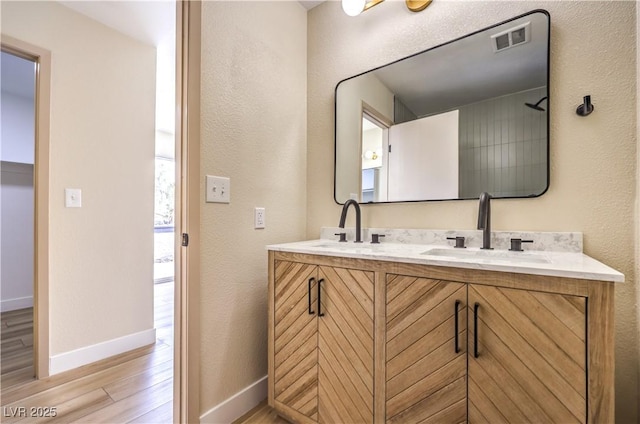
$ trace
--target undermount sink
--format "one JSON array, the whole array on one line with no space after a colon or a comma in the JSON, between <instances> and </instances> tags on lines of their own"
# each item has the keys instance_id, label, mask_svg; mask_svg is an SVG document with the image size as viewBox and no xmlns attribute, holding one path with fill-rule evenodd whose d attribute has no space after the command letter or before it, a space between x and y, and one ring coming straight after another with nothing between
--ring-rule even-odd
<instances>
[{"instance_id":1,"label":"undermount sink","mask_svg":"<svg viewBox=\"0 0 640 424\"><path fill-rule=\"evenodd\" d=\"M503 260L512 262L529 263L550 263L549 259L540 254L536 253L517 252L496 250L475 250L453 249L434 248L421 253L421 255L425 255L461 259L482 259Z\"/></svg>"}]
</instances>

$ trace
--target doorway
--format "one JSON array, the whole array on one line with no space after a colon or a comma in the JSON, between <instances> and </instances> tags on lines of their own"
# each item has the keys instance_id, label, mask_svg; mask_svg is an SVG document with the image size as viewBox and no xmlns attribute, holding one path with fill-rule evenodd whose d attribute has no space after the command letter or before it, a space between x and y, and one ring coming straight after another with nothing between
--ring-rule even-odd
<instances>
[{"instance_id":1,"label":"doorway","mask_svg":"<svg viewBox=\"0 0 640 424\"><path fill-rule=\"evenodd\" d=\"M3 387L18 384L34 379L34 321L33 317L34 283L34 182L35 147L35 106L36 64L33 60L2 51L0 60L1 76L1 110L0 125L1 129L0 168L1 245L6 247L1 250L0 279L0 296L1 334L0 361Z\"/></svg>"},{"instance_id":2,"label":"doorway","mask_svg":"<svg viewBox=\"0 0 640 424\"><path fill-rule=\"evenodd\" d=\"M362 115L361 138L361 166L362 170L361 179L360 201L363 203L378 202L382 202L387 200L387 189L388 141L389 125L385 124L382 120L377 118L380 114L369 109L363 109Z\"/></svg>"},{"instance_id":3,"label":"doorway","mask_svg":"<svg viewBox=\"0 0 640 424\"><path fill-rule=\"evenodd\" d=\"M190 249L181 248L176 244L175 327L175 386L174 397L177 417L184 421L195 421L198 416L198 347L199 343L198 308L198 239L199 217L198 210L199 168L198 164L199 152L199 34L199 3L178 2L178 39L176 56L179 61L177 79L179 118L176 122L176 173L184 177L178 180L176 228L181 232L192 232ZM1 46L11 51L28 52L39 65L37 97L36 194L35 210L36 216L36 263L35 320L37 348L35 370L39 378L47 377L49 372L49 294L49 213L49 133L51 116L49 112L51 84L51 52L3 33ZM33 13L41 13L38 9L45 4L19 3L11 6L30 7ZM24 29L14 22L9 31L9 26L4 26L3 30L20 35ZM139 171L153 172L152 162L147 160L142 168L134 171L130 175L138 175ZM114 290L110 281L108 287L113 293L125 293L129 290ZM53 198L60 191L56 189L51 201L59 202L59 197ZM39 44L48 46L48 40L45 36ZM151 219L147 218L142 225L151 225ZM53 3L44 3L51 7L61 7ZM100 148L106 148L110 143L103 143ZM92 137L85 137L84 142L91 141ZM144 279L152 285L153 279ZM186 112L188 106L190 112L188 118ZM52 227L51 232L59 229ZM85 123L78 119L76 123ZM147 262L150 269L153 265ZM119 138L113 137L114 142Z\"/></svg>"},{"instance_id":4,"label":"doorway","mask_svg":"<svg viewBox=\"0 0 640 424\"><path fill-rule=\"evenodd\" d=\"M158 59L152 41L139 41L108 28L82 12L57 3L12 4L3 6L3 30L18 37L2 36L2 49L38 61L49 53L46 49L57 53L57 75L54 80L55 102L44 99L39 105L56 108L39 114L38 123L42 128L37 139L48 150L48 128L57 129L54 134L56 142L53 158L57 164L50 185L48 179L48 163L36 160L36 174L45 180L43 184L36 183L47 201L41 202L37 249L46 251L39 256L36 298L42 301L34 309L38 351L36 373L40 379L154 341L153 316L153 264L140 265L153 249L153 182L154 121L175 128L175 100L168 108L171 119L154 119L154 86L175 88L175 3L162 3L171 16L164 20L172 29L165 38L171 47L168 82L164 79L157 84L154 75ZM91 59L84 59L60 37L51 37L67 27L80 28L89 35L96 35L100 48L92 50ZM69 188L82 189L82 203L72 210L58 195ZM119 14L152 15L138 3L128 2L122 6L134 8ZM34 25L23 16L56 15L45 25ZM54 223L51 228L52 262L48 265L49 209ZM138 64L126 72L114 72L111 68L123 69L123 61ZM132 335L121 348L113 335ZM48 291L48 273L56 287L50 298ZM47 87L36 90L37 96L50 94L50 82ZM124 234L139 244L120 243ZM23 42L19 39L32 39L43 48ZM49 300L56 315L49 319ZM47 208L49 191L54 198ZM40 156L47 161L49 154L43 151ZM83 46L93 42L87 36ZM108 183L101 176L110 176ZM100 343L112 343L104 348ZM91 6L101 6L92 1Z\"/></svg>"}]
</instances>

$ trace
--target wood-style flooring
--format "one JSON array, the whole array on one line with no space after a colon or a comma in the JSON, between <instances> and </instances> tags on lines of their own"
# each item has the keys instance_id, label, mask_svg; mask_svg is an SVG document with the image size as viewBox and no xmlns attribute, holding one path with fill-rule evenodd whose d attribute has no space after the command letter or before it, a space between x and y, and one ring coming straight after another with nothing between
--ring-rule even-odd
<instances>
[{"instance_id":1,"label":"wood-style flooring","mask_svg":"<svg viewBox=\"0 0 640 424\"><path fill-rule=\"evenodd\" d=\"M17 336L5 338L4 313L2 319L2 371L1 408L0 422L7 423L55 422L61 423L172 423L173 368L173 282L155 284L155 325L157 333L157 343L70 371L39 380L22 381L16 376L8 377L10 373L25 368L19 360L13 359L6 364L7 373L5 378L5 342L12 340L13 345L6 344L8 359L12 346L18 351ZM29 314L25 312L22 316L23 323L19 324L20 319L16 318L11 322L14 329L23 324L26 330ZM55 417L33 417L32 412L51 414L55 407ZM25 346L33 341L25 335L23 342Z\"/></svg>"},{"instance_id":2,"label":"wood-style flooring","mask_svg":"<svg viewBox=\"0 0 640 424\"><path fill-rule=\"evenodd\" d=\"M275 410L268 406L267 401L265 400L260 404L243 416L237 420L232 424L290 424L288 421L278 415Z\"/></svg>"},{"instance_id":3,"label":"wood-style flooring","mask_svg":"<svg viewBox=\"0 0 640 424\"><path fill-rule=\"evenodd\" d=\"M3 387L7 387L32 380L34 375L33 362L33 307L23 309L0 313L0 337L1 341L0 348L0 369L1 373L0 382Z\"/></svg>"}]
</instances>

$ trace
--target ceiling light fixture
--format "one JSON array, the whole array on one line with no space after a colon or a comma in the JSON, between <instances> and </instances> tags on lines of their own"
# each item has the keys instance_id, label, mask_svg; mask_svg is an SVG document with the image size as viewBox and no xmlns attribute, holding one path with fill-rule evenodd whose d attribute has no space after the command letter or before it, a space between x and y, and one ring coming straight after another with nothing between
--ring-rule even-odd
<instances>
[{"instance_id":1,"label":"ceiling light fixture","mask_svg":"<svg viewBox=\"0 0 640 424\"><path fill-rule=\"evenodd\" d=\"M366 0L342 0L342 7L344 12L349 16L356 16L360 14L364 9L366 4Z\"/></svg>"},{"instance_id":2,"label":"ceiling light fixture","mask_svg":"<svg viewBox=\"0 0 640 424\"><path fill-rule=\"evenodd\" d=\"M419 12L425 9L431 4L432 0L406 0L405 2L407 6L407 8L413 12Z\"/></svg>"},{"instance_id":3,"label":"ceiling light fixture","mask_svg":"<svg viewBox=\"0 0 640 424\"><path fill-rule=\"evenodd\" d=\"M385 0L369 0L371 1L363 0L342 0L342 7L344 12L349 16L356 16L374 6L384 1Z\"/></svg>"},{"instance_id":4,"label":"ceiling light fixture","mask_svg":"<svg viewBox=\"0 0 640 424\"><path fill-rule=\"evenodd\" d=\"M383 2L385 0L342 0L342 7L344 12L349 16L356 16L366 10ZM419 12L427 8L431 4L432 0L405 0L408 9L414 12Z\"/></svg>"}]
</instances>

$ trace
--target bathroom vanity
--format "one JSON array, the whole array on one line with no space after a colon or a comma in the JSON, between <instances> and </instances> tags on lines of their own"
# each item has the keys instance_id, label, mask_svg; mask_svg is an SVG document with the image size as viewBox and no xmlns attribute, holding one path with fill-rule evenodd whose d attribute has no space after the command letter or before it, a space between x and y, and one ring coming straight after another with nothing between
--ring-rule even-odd
<instances>
[{"instance_id":1,"label":"bathroom vanity","mask_svg":"<svg viewBox=\"0 0 640 424\"><path fill-rule=\"evenodd\" d=\"M445 239L454 232L428 232L403 238L401 230L380 230L387 236L381 244L370 244L372 230L365 232L364 243L337 242L332 229L327 229L320 240L269 246L269 296L268 401L283 417L298 423L529 422L581 422L598 423L614 421L614 284L625 280L623 275L582 253L581 236L568 236L569 243L560 247L545 244L544 235L529 234L542 251L510 252L504 247L513 233L494 234L496 250L484 251L475 247L456 249ZM467 232L468 246L477 245L477 232ZM563 237L556 234L547 238L556 241Z\"/></svg>"}]
</instances>

